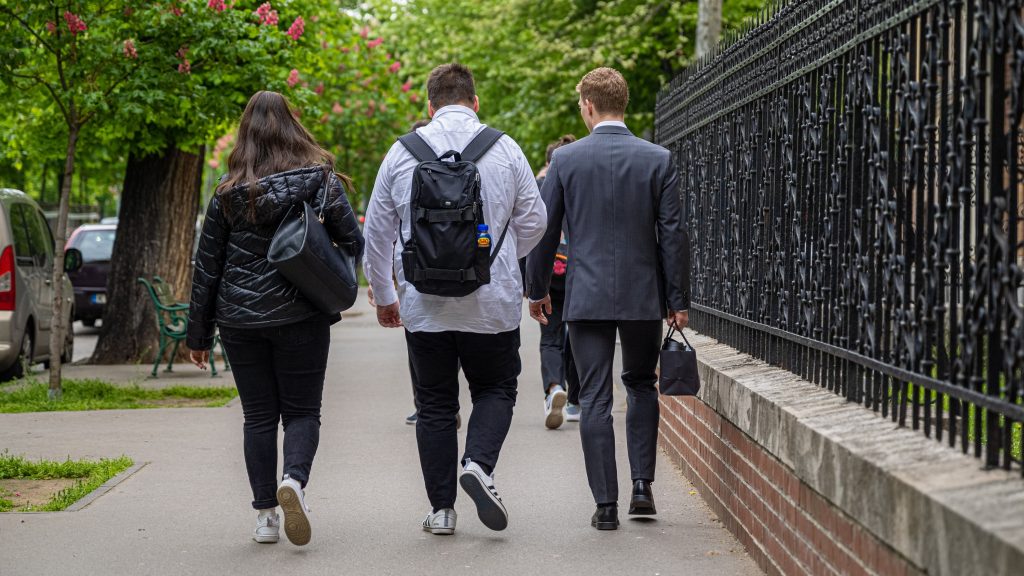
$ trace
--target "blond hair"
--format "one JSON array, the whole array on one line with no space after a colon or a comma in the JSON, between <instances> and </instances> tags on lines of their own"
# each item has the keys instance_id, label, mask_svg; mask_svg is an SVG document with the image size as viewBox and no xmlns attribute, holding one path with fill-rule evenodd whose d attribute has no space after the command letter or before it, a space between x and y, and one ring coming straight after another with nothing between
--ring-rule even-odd
<instances>
[{"instance_id":1,"label":"blond hair","mask_svg":"<svg viewBox=\"0 0 1024 576\"><path fill-rule=\"evenodd\" d=\"M580 93L581 99L592 103L599 114L609 114L624 115L629 99L628 85L622 74L613 68L601 67L588 72L577 85L576 90Z\"/></svg>"}]
</instances>

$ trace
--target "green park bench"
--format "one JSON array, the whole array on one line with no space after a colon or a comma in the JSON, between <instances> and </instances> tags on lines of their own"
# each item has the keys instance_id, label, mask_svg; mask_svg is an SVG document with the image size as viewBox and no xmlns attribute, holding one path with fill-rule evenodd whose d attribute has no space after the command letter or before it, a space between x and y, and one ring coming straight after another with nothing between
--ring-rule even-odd
<instances>
[{"instance_id":1,"label":"green park bench","mask_svg":"<svg viewBox=\"0 0 1024 576\"><path fill-rule=\"evenodd\" d=\"M154 276L151 282L141 277L136 280L145 286L154 304L159 337L159 350L150 375L154 378L158 377L158 368L167 349L171 348L166 372L173 372L172 366L181 342L186 339L188 320L187 314L189 307L188 303L175 302L172 287L158 276ZM230 371L230 364L225 353L218 334L214 335L213 349L220 345L225 365L225 371ZM211 376L218 376L213 351L211 350L210 358Z\"/></svg>"}]
</instances>

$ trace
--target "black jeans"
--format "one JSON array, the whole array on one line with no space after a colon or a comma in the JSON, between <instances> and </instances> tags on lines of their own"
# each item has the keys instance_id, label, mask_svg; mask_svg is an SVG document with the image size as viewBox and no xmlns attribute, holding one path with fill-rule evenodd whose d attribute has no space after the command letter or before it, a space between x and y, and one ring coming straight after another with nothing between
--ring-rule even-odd
<instances>
[{"instance_id":1,"label":"black jeans","mask_svg":"<svg viewBox=\"0 0 1024 576\"><path fill-rule=\"evenodd\" d=\"M459 463L456 416L459 411L459 386L458 373L460 364L468 382L474 408L468 424L464 459L468 458L479 464L488 474L492 472L509 429L517 394L517 379L521 371L521 362L519 354L520 334L518 329L498 334L481 334L461 332L406 332L407 344L415 370L416 399L419 412L416 431L421 467L429 501L435 510L453 507L456 499L456 486Z\"/></svg>"},{"instance_id":2,"label":"black jeans","mask_svg":"<svg viewBox=\"0 0 1024 576\"><path fill-rule=\"evenodd\" d=\"M548 319L548 325L540 325L541 335L539 348L541 360L541 370L543 391L547 393L550 387L554 384L565 386L564 359L564 348L566 333L565 324L562 319L565 292L555 292L550 292L552 312Z\"/></svg>"},{"instance_id":3,"label":"black jeans","mask_svg":"<svg viewBox=\"0 0 1024 576\"><path fill-rule=\"evenodd\" d=\"M244 452L247 470L254 499L252 505L256 510L277 507L277 436L279 421L284 426L284 463L283 472L306 486L318 444L323 387L330 340L330 319L324 315L300 322L264 328L248 329L221 327L220 334L232 367L244 414Z\"/></svg>"},{"instance_id":4,"label":"black jeans","mask_svg":"<svg viewBox=\"0 0 1024 576\"><path fill-rule=\"evenodd\" d=\"M546 395L551 384L560 384L569 394L569 403L579 404L579 378L573 358L566 324L563 320L565 293L560 291L551 291L552 314L548 318L548 325L541 325L540 353L541 357L542 386Z\"/></svg>"}]
</instances>

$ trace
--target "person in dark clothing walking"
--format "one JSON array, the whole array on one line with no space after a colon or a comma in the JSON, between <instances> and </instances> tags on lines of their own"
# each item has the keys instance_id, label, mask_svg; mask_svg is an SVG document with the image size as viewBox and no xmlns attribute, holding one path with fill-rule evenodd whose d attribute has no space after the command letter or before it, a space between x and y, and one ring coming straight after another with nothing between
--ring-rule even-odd
<instances>
[{"instance_id":1,"label":"person in dark clothing walking","mask_svg":"<svg viewBox=\"0 0 1024 576\"><path fill-rule=\"evenodd\" d=\"M578 405L578 377L572 360L567 331L562 316L565 294L568 253L567 237L563 228L561 239L552 270L550 292L552 303L552 311L547 324L541 325L540 351L542 383L545 396L544 409L546 427L557 430L564 421L578 422L580 418L580 409ZM549 144L546 151L546 163L537 176L538 188L543 187L553 152L558 148L576 141L575 136L568 134ZM525 281L525 258L520 263L524 271L524 285Z\"/></svg>"},{"instance_id":2,"label":"person in dark clothing walking","mask_svg":"<svg viewBox=\"0 0 1024 576\"><path fill-rule=\"evenodd\" d=\"M567 323L581 382L580 395L582 413L580 431L589 483L597 507L590 523L600 531L618 528L618 485L612 417L613 391L612 368L618 333L622 354L622 381L627 391L626 438L633 486L629 514L655 514L651 484L654 480L659 418L659 405L656 373L664 320L681 329L688 325L689 291L689 238L683 222L677 171L668 150L634 136L624 123L629 91L623 75L610 68L598 68L585 75L577 87L581 116L592 134L555 151L542 191L550 222L564 221L572 242L563 319ZM527 272L531 316L543 324L549 323L552 307L549 293L550 271L558 247L560 231L551 226L528 259Z\"/></svg>"},{"instance_id":3,"label":"person in dark clothing walking","mask_svg":"<svg viewBox=\"0 0 1024 576\"><path fill-rule=\"evenodd\" d=\"M340 320L340 314L327 315L314 306L266 260L271 238L292 206L307 202L318 212L323 205L323 223L334 242L352 245L360 258L364 242L355 216L346 197L348 178L332 172L334 159L297 120L287 100L279 93L260 91L251 98L241 118L235 147L228 159L228 172L209 203L196 256L187 337L193 363L205 370L217 327L233 369L244 416L244 457L258 517L253 539L265 543L278 542L281 523L275 507L283 507L285 534L297 546L310 542L309 510L304 504L304 491L318 445L323 386L330 341L330 325ZM283 480L277 482L277 438L279 422L284 425Z\"/></svg>"}]
</instances>

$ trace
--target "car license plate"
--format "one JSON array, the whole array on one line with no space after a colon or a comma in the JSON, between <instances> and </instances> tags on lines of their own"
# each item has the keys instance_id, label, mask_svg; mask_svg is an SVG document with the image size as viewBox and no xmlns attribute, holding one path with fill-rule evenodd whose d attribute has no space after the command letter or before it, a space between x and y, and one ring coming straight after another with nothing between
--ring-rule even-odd
<instances>
[{"instance_id":1,"label":"car license plate","mask_svg":"<svg viewBox=\"0 0 1024 576\"><path fill-rule=\"evenodd\" d=\"M93 294L92 297L92 302L96 304L105 304L106 302L106 295L104 294Z\"/></svg>"}]
</instances>

